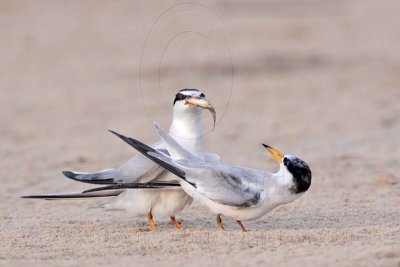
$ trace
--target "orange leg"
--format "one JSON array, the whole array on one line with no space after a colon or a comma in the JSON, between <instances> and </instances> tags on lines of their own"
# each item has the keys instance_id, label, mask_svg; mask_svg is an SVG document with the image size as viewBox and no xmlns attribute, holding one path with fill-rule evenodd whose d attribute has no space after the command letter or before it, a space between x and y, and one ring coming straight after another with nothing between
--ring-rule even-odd
<instances>
[{"instance_id":1,"label":"orange leg","mask_svg":"<svg viewBox=\"0 0 400 267\"><path fill-rule=\"evenodd\" d=\"M243 232L247 232L247 231L241 222L241 221L238 220L236 221L237 223L240 227Z\"/></svg>"},{"instance_id":2,"label":"orange leg","mask_svg":"<svg viewBox=\"0 0 400 267\"><path fill-rule=\"evenodd\" d=\"M147 218L150 226L153 231L157 231L157 226L154 221L153 218L152 213L150 212L147 213Z\"/></svg>"},{"instance_id":3,"label":"orange leg","mask_svg":"<svg viewBox=\"0 0 400 267\"><path fill-rule=\"evenodd\" d=\"M172 216L170 217L172 224L174 224L176 228L176 229L180 230L182 229L182 225L181 222L177 221L175 217L176 216Z\"/></svg>"},{"instance_id":4,"label":"orange leg","mask_svg":"<svg viewBox=\"0 0 400 267\"><path fill-rule=\"evenodd\" d=\"M224 226L221 219L220 214L218 214L216 218L216 224L217 222L218 229L223 230L224 230Z\"/></svg>"}]
</instances>

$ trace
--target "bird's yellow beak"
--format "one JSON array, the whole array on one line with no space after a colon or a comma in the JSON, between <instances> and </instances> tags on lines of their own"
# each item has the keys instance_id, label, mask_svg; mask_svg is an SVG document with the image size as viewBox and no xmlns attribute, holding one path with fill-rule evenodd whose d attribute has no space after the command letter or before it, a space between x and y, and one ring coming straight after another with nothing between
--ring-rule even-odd
<instances>
[{"instance_id":1,"label":"bird's yellow beak","mask_svg":"<svg viewBox=\"0 0 400 267\"><path fill-rule=\"evenodd\" d=\"M214 128L215 128L216 120L216 111L212 104L211 105L210 101L204 98L196 97L192 97L190 98L185 100L185 105L194 105L204 109L208 109L211 113L213 117L214 124Z\"/></svg>"},{"instance_id":2,"label":"bird's yellow beak","mask_svg":"<svg viewBox=\"0 0 400 267\"><path fill-rule=\"evenodd\" d=\"M267 145L263 144L264 147L272 154L276 161L280 164L283 162L283 157L284 157L283 153L282 153L279 151Z\"/></svg>"}]
</instances>

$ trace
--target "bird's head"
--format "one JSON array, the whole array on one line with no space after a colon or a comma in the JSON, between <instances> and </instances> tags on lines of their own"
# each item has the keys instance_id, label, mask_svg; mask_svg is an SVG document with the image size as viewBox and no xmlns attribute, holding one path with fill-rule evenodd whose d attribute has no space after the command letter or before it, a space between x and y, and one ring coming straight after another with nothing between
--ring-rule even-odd
<instances>
[{"instance_id":1,"label":"bird's head","mask_svg":"<svg viewBox=\"0 0 400 267\"><path fill-rule=\"evenodd\" d=\"M216 112L212 104L206 98L204 93L197 89L181 89L176 95L173 104L174 113L191 114L200 114L202 110L206 109L210 111L213 117L214 123L214 127L216 122Z\"/></svg>"},{"instance_id":2,"label":"bird's head","mask_svg":"<svg viewBox=\"0 0 400 267\"><path fill-rule=\"evenodd\" d=\"M306 162L299 158L291 155L285 155L279 151L267 145L263 144L264 147L272 154L275 159L280 165L280 170L279 172L283 173L284 177L287 177L288 174L293 181L293 186L289 190L295 194L299 194L307 191L311 184L312 173L310 168Z\"/></svg>"}]
</instances>

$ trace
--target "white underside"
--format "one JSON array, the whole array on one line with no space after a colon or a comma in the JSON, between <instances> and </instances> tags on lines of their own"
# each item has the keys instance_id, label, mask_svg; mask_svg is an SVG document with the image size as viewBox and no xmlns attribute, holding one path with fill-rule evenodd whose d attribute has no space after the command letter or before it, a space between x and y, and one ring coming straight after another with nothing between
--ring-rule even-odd
<instances>
[{"instance_id":1,"label":"white underside","mask_svg":"<svg viewBox=\"0 0 400 267\"><path fill-rule=\"evenodd\" d=\"M109 203L104 206L107 210L124 210L135 217L144 216L150 211L155 217L165 218L179 214L182 210L190 205L193 199L178 187L177 189L167 190L152 189L140 190L126 190L116 197Z\"/></svg>"},{"instance_id":2,"label":"white underside","mask_svg":"<svg viewBox=\"0 0 400 267\"><path fill-rule=\"evenodd\" d=\"M157 218L166 218L177 215L185 208L191 205L193 199L188 195L180 188L162 189L136 189L126 190L119 195L113 198L111 202L103 206L108 210L123 210L135 217L140 217L145 215L150 212ZM175 181L180 178L165 170L154 180L154 182L167 181Z\"/></svg>"},{"instance_id":3,"label":"white underside","mask_svg":"<svg viewBox=\"0 0 400 267\"><path fill-rule=\"evenodd\" d=\"M269 194L274 197L265 199L259 204L252 207L237 207L225 205L211 200L204 195L197 191L193 186L186 182L182 182L181 186L185 192L191 196L194 200L198 201L209 208L212 212L216 214L220 214L233 219L242 221L251 220L257 219L263 216L275 208L281 205L286 204L293 201L302 195L300 194L295 195L291 194L279 194L272 192Z\"/></svg>"}]
</instances>

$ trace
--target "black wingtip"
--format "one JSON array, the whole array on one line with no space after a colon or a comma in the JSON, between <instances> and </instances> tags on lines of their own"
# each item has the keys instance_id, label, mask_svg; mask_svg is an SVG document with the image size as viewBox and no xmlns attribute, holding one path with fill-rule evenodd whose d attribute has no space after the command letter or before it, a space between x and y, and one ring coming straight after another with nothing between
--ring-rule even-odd
<instances>
[{"instance_id":1,"label":"black wingtip","mask_svg":"<svg viewBox=\"0 0 400 267\"><path fill-rule=\"evenodd\" d=\"M69 171L62 171L62 174L68 178L72 178L71 179L75 177L75 174L73 172Z\"/></svg>"},{"instance_id":2,"label":"black wingtip","mask_svg":"<svg viewBox=\"0 0 400 267\"><path fill-rule=\"evenodd\" d=\"M50 198L48 196L38 195L24 195L26 196L22 196L19 198L26 199L42 199L46 200Z\"/></svg>"},{"instance_id":3,"label":"black wingtip","mask_svg":"<svg viewBox=\"0 0 400 267\"><path fill-rule=\"evenodd\" d=\"M125 142L132 146L137 143L137 140L131 138L118 133L112 130L110 130L108 131L115 135L121 139Z\"/></svg>"},{"instance_id":4,"label":"black wingtip","mask_svg":"<svg viewBox=\"0 0 400 267\"><path fill-rule=\"evenodd\" d=\"M108 130L109 132L121 138L122 136L122 135L112 130Z\"/></svg>"},{"instance_id":5,"label":"black wingtip","mask_svg":"<svg viewBox=\"0 0 400 267\"><path fill-rule=\"evenodd\" d=\"M63 175L68 178L75 181L92 184L111 184L115 183L114 178L103 178L95 176L94 176L91 174L87 174L77 173L70 171L62 171ZM85 177L88 176L89 176L89 178Z\"/></svg>"},{"instance_id":6,"label":"black wingtip","mask_svg":"<svg viewBox=\"0 0 400 267\"><path fill-rule=\"evenodd\" d=\"M112 133L134 148L146 157L153 161L162 167L165 168L179 177L183 179L185 179L185 172L174 166L149 154L149 152L154 152L152 153L160 154L160 152L135 139L119 134L113 131L109 131Z\"/></svg>"},{"instance_id":7,"label":"black wingtip","mask_svg":"<svg viewBox=\"0 0 400 267\"><path fill-rule=\"evenodd\" d=\"M112 133L131 146L135 148L137 147L138 143L141 144L143 144L134 139L123 135L111 130L108 130Z\"/></svg>"}]
</instances>

